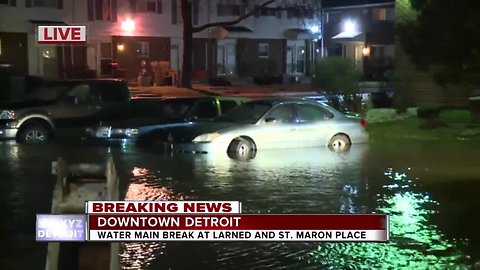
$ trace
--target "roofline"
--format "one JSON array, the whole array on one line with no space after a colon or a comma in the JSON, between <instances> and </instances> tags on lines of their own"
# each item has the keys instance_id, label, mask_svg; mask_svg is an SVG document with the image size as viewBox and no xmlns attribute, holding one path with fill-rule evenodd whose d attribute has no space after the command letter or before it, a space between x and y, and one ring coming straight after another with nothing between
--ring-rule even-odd
<instances>
[{"instance_id":1,"label":"roofline","mask_svg":"<svg viewBox=\"0 0 480 270\"><path fill-rule=\"evenodd\" d=\"M389 1L391 2L377 3L370 4L352 5L347 6L329 7L325 7L320 10L326 11L339 10L354 9L367 8L378 7L391 6L395 6L395 1Z\"/></svg>"}]
</instances>

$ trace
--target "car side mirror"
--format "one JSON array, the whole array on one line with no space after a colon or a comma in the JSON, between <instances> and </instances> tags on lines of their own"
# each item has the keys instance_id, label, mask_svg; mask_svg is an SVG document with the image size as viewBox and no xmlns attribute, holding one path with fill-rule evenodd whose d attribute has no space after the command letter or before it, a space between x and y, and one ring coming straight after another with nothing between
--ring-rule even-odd
<instances>
[{"instance_id":1,"label":"car side mirror","mask_svg":"<svg viewBox=\"0 0 480 270\"><path fill-rule=\"evenodd\" d=\"M272 117L269 117L265 119L266 124L267 123L271 123L276 121L276 119Z\"/></svg>"}]
</instances>

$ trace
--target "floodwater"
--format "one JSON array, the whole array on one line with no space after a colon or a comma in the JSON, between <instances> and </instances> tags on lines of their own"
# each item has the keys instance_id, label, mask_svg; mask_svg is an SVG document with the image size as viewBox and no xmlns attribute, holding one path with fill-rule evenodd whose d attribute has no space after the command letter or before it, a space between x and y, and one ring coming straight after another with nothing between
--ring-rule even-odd
<instances>
[{"instance_id":1,"label":"floodwater","mask_svg":"<svg viewBox=\"0 0 480 270\"><path fill-rule=\"evenodd\" d=\"M386 213L391 215L391 241L387 243L129 243L121 256L121 262L125 269L388 269L468 269L480 260L480 225L478 195L480 188L479 146L463 143L443 145L436 143L387 144L355 145L346 153L339 154L326 149L274 150L260 153L251 161L233 160L225 156L179 154L166 156L153 149L128 149L101 147L88 147L76 144L22 145L6 142L0 142L0 206L2 211L0 221L0 269L45 269L46 244L34 242L35 213L49 213L52 191L56 179L51 174L51 162L61 156L70 162L102 162L107 155L113 155L121 180L122 192L128 200L166 200L170 199L205 200L237 200L242 202L244 212L251 213Z\"/></svg>"}]
</instances>

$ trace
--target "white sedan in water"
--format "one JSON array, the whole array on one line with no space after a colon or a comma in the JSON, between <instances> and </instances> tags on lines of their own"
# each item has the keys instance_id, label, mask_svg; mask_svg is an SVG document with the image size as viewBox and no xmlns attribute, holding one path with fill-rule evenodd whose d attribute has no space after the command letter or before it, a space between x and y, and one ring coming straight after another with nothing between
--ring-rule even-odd
<instances>
[{"instance_id":1,"label":"white sedan in water","mask_svg":"<svg viewBox=\"0 0 480 270\"><path fill-rule=\"evenodd\" d=\"M171 149L175 151L188 152L208 153L220 151L232 154L236 157L245 157L252 156L256 152L264 149L285 148L294 148L328 146L335 150L342 151L348 149L351 144L368 142L368 134L365 130L365 121L358 119L351 119L327 105L306 99L272 98L248 102L210 122L196 124L191 126L168 129L168 136Z\"/></svg>"}]
</instances>

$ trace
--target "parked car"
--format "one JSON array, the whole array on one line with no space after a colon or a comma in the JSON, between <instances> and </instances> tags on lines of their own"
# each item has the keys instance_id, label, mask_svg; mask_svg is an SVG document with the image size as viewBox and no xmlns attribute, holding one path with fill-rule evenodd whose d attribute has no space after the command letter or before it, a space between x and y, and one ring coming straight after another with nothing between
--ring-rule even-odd
<instances>
[{"instance_id":1,"label":"parked car","mask_svg":"<svg viewBox=\"0 0 480 270\"><path fill-rule=\"evenodd\" d=\"M328 146L335 151L343 151L348 149L351 144L368 142L368 134L365 130L366 122L362 120L348 118L338 111L331 107L311 100L305 99L271 98L244 103L228 113L221 116L210 122L175 128L168 129L170 146L174 151L208 153L218 151L232 153L239 156L248 156L256 151L275 148L290 148Z\"/></svg>"},{"instance_id":2,"label":"parked car","mask_svg":"<svg viewBox=\"0 0 480 270\"><path fill-rule=\"evenodd\" d=\"M133 143L140 139L145 143L151 137L157 136L162 130L166 128L190 125L195 122L205 121L209 121L233 109L242 103L249 100L245 98L229 97L216 96L218 97L177 98L171 98L162 100L156 105L156 109L151 112L148 118L133 118L105 123L105 122L100 125L87 128L86 133L86 140L92 142L111 143L115 144L120 143L124 144Z\"/></svg>"},{"instance_id":3,"label":"parked car","mask_svg":"<svg viewBox=\"0 0 480 270\"><path fill-rule=\"evenodd\" d=\"M342 113L347 117L352 118L360 118L360 114L350 111L349 111L347 107L343 105L342 97L340 95L336 96L329 96L325 94L319 94L317 95L313 95L305 96L302 98L310 99L321 103L330 106L334 107L334 108ZM335 107L333 103L332 104L332 99L336 99L339 101L334 103L338 104Z\"/></svg>"},{"instance_id":4,"label":"parked car","mask_svg":"<svg viewBox=\"0 0 480 270\"><path fill-rule=\"evenodd\" d=\"M30 93L25 100L0 103L0 138L7 139L15 139L20 142L35 143L44 142L52 138L57 130L64 129L81 129L101 119L106 120L121 119L130 112L130 97L127 83L122 80L109 80L82 80L47 82L40 88Z\"/></svg>"}]
</instances>

